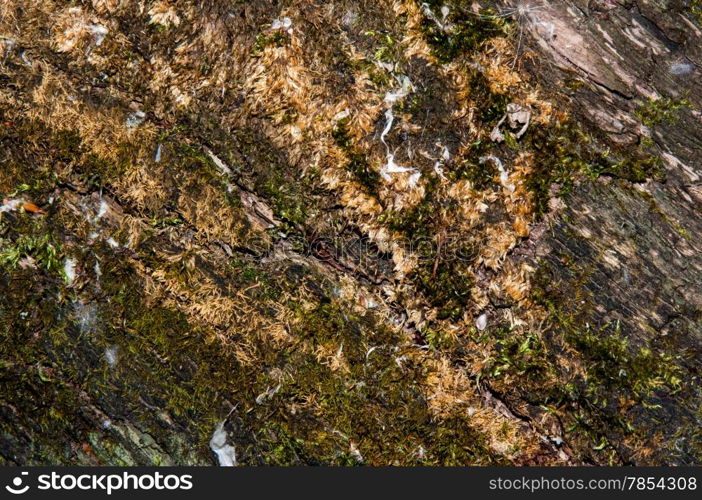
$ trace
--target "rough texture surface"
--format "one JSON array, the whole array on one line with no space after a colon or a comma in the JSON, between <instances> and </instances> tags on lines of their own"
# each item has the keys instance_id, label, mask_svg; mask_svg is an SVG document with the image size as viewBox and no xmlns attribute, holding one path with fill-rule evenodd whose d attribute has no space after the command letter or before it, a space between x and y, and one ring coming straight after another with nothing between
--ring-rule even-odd
<instances>
[{"instance_id":1,"label":"rough texture surface","mask_svg":"<svg viewBox=\"0 0 702 500\"><path fill-rule=\"evenodd\" d=\"M468 1L212 1L201 7L185 1L86 0L73 2L0 0L0 461L10 464L290 464L377 465L698 464L702 455L700 373L702 325L701 178L702 118L702 3L691 1L472 2Z\"/></svg>"}]
</instances>

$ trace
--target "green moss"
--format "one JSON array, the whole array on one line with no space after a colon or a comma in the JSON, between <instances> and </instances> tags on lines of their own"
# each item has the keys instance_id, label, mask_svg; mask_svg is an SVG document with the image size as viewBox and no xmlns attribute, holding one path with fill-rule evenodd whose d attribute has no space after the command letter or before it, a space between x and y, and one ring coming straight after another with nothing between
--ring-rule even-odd
<instances>
[{"instance_id":1,"label":"green moss","mask_svg":"<svg viewBox=\"0 0 702 500\"><path fill-rule=\"evenodd\" d=\"M426 298L430 306L437 309L439 319L447 319L458 320L462 317L464 312L471 304L471 292L474 282L468 263L457 262L453 259L445 262L439 261L435 268L435 263L429 261L413 273L411 277L420 291Z\"/></svg>"},{"instance_id":2,"label":"green moss","mask_svg":"<svg viewBox=\"0 0 702 500\"><path fill-rule=\"evenodd\" d=\"M282 220L295 226L303 223L307 217L305 207L301 198L299 198L293 186L289 184L284 176L276 172L269 172L264 180L259 184L261 192L273 201L273 208L276 215Z\"/></svg>"},{"instance_id":3,"label":"green moss","mask_svg":"<svg viewBox=\"0 0 702 500\"><path fill-rule=\"evenodd\" d=\"M82 139L77 131L73 130L62 130L52 134L52 141L55 146L56 159L60 161L67 162L71 161L81 149L82 143Z\"/></svg>"},{"instance_id":4,"label":"green moss","mask_svg":"<svg viewBox=\"0 0 702 500\"><path fill-rule=\"evenodd\" d=\"M436 440L436 444L433 448L433 464L440 464L444 466L462 466L466 464L497 465L506 465L506 461L497 457L487 449L486 438L470 427L466 420L458 418L452 418L440 423L432 437Z\"/></svg>"},{"instance_id":5,"label":"green moss","mask_svg":"<svg viewBox=\"0 0 702 500\"><path fill-rule=\"evenodd\" d=\"M662 348L655 349L648 345L635 345L622 334L619 323L595 324L591 320L594 313L594 301L587 289L590 272L571 262L567 272L545 265L540 268L534 281L532 300L548 309L550 325L546 352L568 357L567 352L574 352L578 363L586 370L585 376L573 379L557 388L546 391L551 401L568 409L568 415L575 415L575 419L568 428L570 432L586 437L595 451L604 451L607 446L602 444L609 432L615 431L624 435L635 436L641 412L648 412L648 418L655 420L660 397L673 395L682 388L682 372L673 355ZM622 400L632 400L638 409L632 414L627 406L622 406ZM558 380L563 374L554 373L549 379Z\"/></svg>"},{"instance_id":6,"label":"green moss","mask_svg":"<svg viewBox=\"0 0 702 500\"><path fill-rule=\"evenodd\" d=\"M222 332L190 320L182 312L165 306L155 297L146 297L145 285L129 261L104 244L75 250L82 269L89 270L99 261L102 273L97 283L101 300L95 300L90 291L68 293L60 279L51 279L16 265L17 256L6 259L13 276L0 276L0 374L0 387L11 405L33 418L13 428L4 419L0 433L9 436L9 451L19 463L66 463L95 460L113 464L205 463L210 460L208 442L216 423L224 418L231 404L238 405L230 420L238 455L245 465L327 464L331 465L384 464L496 464L502 460L491 452L486 439L463 418L435 423L426 405L423 368L405 360L391 346L403 346L404 338L371 315L360 316L334 297L330 284L310 271L265 267L251 259L232 259L219 276L233 293L246 289L255 309L250 314L267 318L274 315L273 302L297 311L299 321L290 333L296 342L283 349L272 349L265 339L231 330L227 342L249 345L255 363L243 366L226 346ZM54 270L61 252L57 242L56 263L43 257L53 237L29 244L20 235L43 238L49 219L19 214L9 234L20 254L28 253ZM195 253L172 263L159 252L159 238L155 232L139 245L138 258L143 266L165 270L168 278L177 278L187 289L193 282L187 262ZM199 149L175 149L176 168L214 182L217 174ZM334 370L317 357L318 348L341 350L349 369ZM90 411L92 404L114 420L112 427L103 429ZM280 391L260 404L256 397L280 383ZM115 365L106 362L105 349L118 353ZM196 268L208 272L209 262L196 261ZM24 447L19 432L30 437L32 444ZM280 184L289 173L280 167ZM174 136L168 147L183 144ZM70 439L51 440L56 434ZM315 401L309 409L302 403Z\"/></svg>"},{"instance_id":7,"label":"green moss","mask_svg":"<svg viewBox=\"0 0 702 500\"><path fill-rule=\"evenodd\" d=\"M563 87L571 91L575 91L583 87L585 83L582 79L576 78L566 78L563 82Z\"/></svg>"},{"instance_id":8,"label":"green moss","mask_svg":"<svg viewBox=\"0 0 702 500\"><path fill-rule=\"evenodd\" d=\"M698 24L702 27L702 0L690 0L690 10L696 18Z\"/></svg>"},{"instance_id":9,"label":"green moss","mask_svg":"<svg viewBox=\"0 0 702 500\"><path fill-rule=\"evenodd\" d=\"M440 329L429 327L425 327L421 333L422 338L426 341L430 348L438 350L449 350L456 347L457 345L456 341L444 331Z\"/></svg>"},{"instance_id":10,"label":"green moss","mask_svg":"<svg viewBox=\"0 0 702 500\"><path fill-rule=\"evenodd\" d=\"M255 56L260 56L267 47L282 47L289 42L289 35L283 30L278 29L270 32L259 33L252 49L252 54Z\"/></svg>"},{"instance_id":11,"label":"green moss","mask_svg":"<svg viewBox=\"0 0 702 500\"><path fill-rule=\"evenodd\" d=\"M219 404L230 391L227 387L237 387L242 374L229 356L224 356L215 344L207 340L211 333L207 328L191 324L181 312L154 305L146 306L143 296L135 288L135 276L129 267L115 262L103 266L102 288L112 299L111 308L100 310L108 322L104 341L108 346L114 342L120 346L120 360L114 371L105 371L103 380L93 379L91 387L99 399L106 396L105 389L112 386L121 400L105 403L110 405L121 404L138 414L145 426L154 426L153 418L141 402L144 398L163 409L181 426L188 430L205 449L218 415ZM156 428L151 430L155 436L163 437L163 432ZM146 393L140 387L150 387Z\"/></svg>"},{"instance_id":12,"label":"green moss","mask_svg":"<svg viewBox=\"0 0 702 500\"><path fill-rule=\"evenodd\" d=\"M439 187L437 178L430 178L425 186L426 192L424 199L410 209L395 213L387 213L380 219L390 230L398 232L419 258L419 265L408 277L423 295L430 306L436 308L440 319L459 319L470 303L472 288L474 284L470 266L477 253L474 242L461 236L446 234L446 223L459 209L457 202L436 198L439 194ZM446 241L451 245L450 249L443 246ZM435 237L442 233L444 237Z\"/></svg>"},{"instance_id":13,"label":"green moss","mask_svg":"<svg viewBox=\"0 0 702 500\"><path fill-rule=\"evenodd\" d=\"M663 97L659 99L653 99L649 98L636 110L635 114L645 126L652 127L664 122L671 124L678 120L678 112L683 108L689 108L690 104L686 99L674 99Z\"/></svg>"},{"instance_id":14,"label":"green moss","mask_svg":"<svg viewBox=\"0 0 702 500\"><path fill-rule=\"evenodd\" d=\"M370 58L364 58L349 62L349 68L354 72L367 74L371 82L379 88L384 88L388 87L393 83L393 79L390 73L378 65Z\"/></svg>"},{"instance_id":15,"label":"green moss","mask_svg":"<svg viewBox=\"0 0 702 500\"><path fill-rule=\"evenodd\" d=\"M610 165L601 170L601 174L608 175L634 182L644 182L648 179L652 179L661 182L665 181L666 175L660 157L637 151L620 161Z\"/></svg>"},{"instance_id":16,"label":"green moss","mask_svg":"<svg viewBox=\"0 0 702 500\"><path fill-rule=\"evenodd\" d=\"M567 342L581 353L587 362L588 374L594 381L586 386L587 394L595 405L613 403L609 401L613 394L625 393L631 396L638 402L645 404L659 389L664 388L671 393L679 390L681 383L681 372L671 356L665 353L654 353L649 347L633 348L623 336L615 323L599 329L585 325L578 329L568 330L565 337Z\"/></svg>"},{"instance_id":17,"label":"green moss","mask_svg":"<svg viewBox=\"0 0 702 500\"><path fill-rule=\"evenodd\" d=\"M184 224L184 220L179 217L172 217L160 219L160 220L154 216L151 221L151 226L156 228L161 229L168 227L173 227L178 226Z\"/></svg>"},{"instance_id":18,"label":"green moss","mask_svg":"<svg viewBox=\"0 0 702 500\"><path fill-rule=\"evenodd\" d=\"M380 181L380 174L374 169L370 165L367 161L365 156L353 145L353 141L348 132L348 119L344 119L339 121L332 132L332 136L336 144L343 150L347 158L345 169L352 174L354 178L363 186L368 193L377 196L377 192Z\"/></svg>"},{"instance_id":19,"label":"green moss","mask_svg":"<svg viewBox=\"0 0 702 500\"><path fill-rule=\"evenodd\" d=\"M357 316L331 297L331 290L318 290L319 302L312 308L288 302L300 319L292 334L311 347L274 350L264 345L256 346L257 365L248 367L233 363L216 346L202 341L203 330L187 322L178 312L156 307L144 307L133 285L128 268L107 266L103 288L114 300L109 312L123 325L123 333L106 333L121 345L123 358L115 370L106 372L104 381L111 393L120 394L119 400L105 401L103 406L129 408L148 427L150 415L144 414L142 400L167 409L172 419L196 432L204 450L217 418L217 402L225 398L239 402L239 409L233 418L233 437L242 463L280 465L311 464L344 465L397 463L402 464L494 464L500 460L489 451L485 438L464 420L457 419L436 423L431 420L420 383L423 378L420 366L395 361L399 354L387 346L402 345L395 333L380 324L371 316ZM320 361L315 353L322 346L333 351L341 350L349 370L335 370ZM320 282L317 276L296 275L277 280L282 284L304 288ZM303 407L293 411L291 404L306 402L312 394L318 410L312 411ZM278 385L280 390L261 403L255 401L258 395ZM271 376L274 367L288 374L282 381ZM149 426L149 433L162 442L163 432ZM89 382L85 388L90 392L98 390ZM252 273L249 279L259 279Z\"/></svg>"},{"instance_id":20,"label":"green moss","mask_svg":"<svg viewBox=\"0 0 702 500\"><path fill-rule=\"evenodd\" d=\"M600 164L601 158L588 149L591 145L591 139L584 134L575 126L571 123L550 127L534 128L523 140L526 149L534 152L534 169L527 182L527 188L533 193L536 214L544 214L548 209L548 202L552 194L552 188L555 184L558 188L557 194L562 196L570 192L577 175Z\"/></svg>"},{"instance_id":21,"label":"green moss","mask_svg":"<svg viewBox=\"0 0 702 500\"><path fill-rule=\"evenodd\" d=\"M189 173L196 173L201 179L204 174L203 180L207 182L221 179L222 175L212 159L207 155L203 149L193 143L179 140L179 137L173 137L174 141L170 144L173 149L174 155L177 159L179 164L179 168L184 172L181 175Z\"/></svg>"},{"instance_id":22,"label":"green moss","mask_svg":"<svg viewBox=\"0 0 702 500\"><path fill-rule=\"evenodd\" d=\"M371 30L365 32L365 35L372 38L378 45L378 46L374 53L373 58L376 62L394 63L401 59L403 56L402 50L398 47L398 41L390 33Z\"/></svg>"},{"instance_id":23,"label":"green moss","mask_svg":"<svg viewBox=\"0 0 702 500\"><path fill-rule=\"evenodd\" d=\"M425 195L423 199L411 208L396 212L385 212L381 218L381 222L385 223L392 231L397 231L403 236L411 240L420 241L431 237L433 233L433 226L438 222L441 212L436 210L436 206L442 201L437 198L438 192L438 182L436 178L429 178L425 188Z\"/></svg>"},{"instance_id":24,"label":"green moss","mask_svg":"<svg viewBox=\"0 0 702 500\"><path fill-rule=\"evenodd\" d=\"M481 141L478 141L471 144L464 158L460 164L449 172L452 179L468 179L476 190L485 190L490 188L495 185L495 179L500 174L493 161L487 161L481 162L480 158L486 155L492 146Z\"/></svg>"},{"instance_id":25,"label":"green moss","mask_svg":"<svg viewBox=\"0 0 702 500\"><path fill-rule=\"evenodd\" d=\"M226 369L232 359L223 358L217 346L207 341L208 332L188 323L181 313L146 303L142 286L129 266L102 254L101 292L110 298L108 303L88 302L63 296L61 281L42 278L36 271L17 269L13 280L0 279L0 331L3 337L0 359L4 367L11 367L13 375L2 380L2 393L13 394L13 405L32 419L2 432L11 432L13 444L22 432L31 437L33 444L29 449L16 449L21 463L67 463L74 458L69 437L81 444L86 432L105 445L98 456L107 463L119 463L118 456L131 457L139 463L160 463L164 451L186 463L201 463L207 459L207 445L219 408L216 403L228 391L226 383L241 387L240 373ZM132 448L129 435L122 444L109 444L116 430L97 430L100 423L92 423L91 401L114 418L126 415L160 441L146 449ZM150 408L158 407L176 423L162 428ZM112 368L105 362L104 349L117 346L118 363ZM174 434L191 435L181 441L180 448L168 448ZM92 266L87 254L80 256L87 269ZM193 450L200 450L200 457L193 456ZM85 422L81 418L81 412L87 412Z\"/></svg>"},{"instance_id":26,"label":"green moss","mask_svg":"<svg viewBox=\"0 0 702 500\"><path fill-rule=\"evenodd\" d=\"M116 179L123 173L127 165L133 161L133 152L127 144L116 144L114 148L118 157L117 161L108 161L88 149L83 143L81 136L77 131L68 129L49 134L46 147L50 155L55 158L57 162L70 166L71 175L74 176L73 182L77 183L82 189L91 190L99 189Z\"/></svg>"},{"instance_id":27,"label":"green moss","mask_svg":"<svg viewBox=\"0 0 702 500\"><path fill-rule=\"evenodd\" d=\"M33 259L37 266L51 272L59 272L61 268L61 262L60 257L62 253L61 245L49 234L37 235L21 234L15 240L10 243L4 242L0 251L0 266L9 271L16 269L19 263L22 258L29 257Z\"/></svg>"},{"instance_id":28,"label":"green moss","mask_svg":"<svg viewBox=\"0 0 702 500\"><path fill-rule=\"evenodd\" d=\"M276 216L292 228L303 225L307 218L309 208L313 201L311 195L313 190L310 176L300 176L298 170L287 165L271 142L256 131L252 129L238 131L236 138L236 144L228 144L227 147L239 149L249 163L255 164L255 169L248 169L235 172L240 181L251 186L258 194L268 199Z\"/></svg>"},{"instance_id":29,"label":"green moss","mask_svg":"<svg viewBox=\"0 0 702 500\"><path fill-rule=\"evenodd\" d=\"M35 270L18 268L10 275L0 272L0 390L2 390L5 408L14 408L18 414L11 412L0 423L0 433L6 437L6 446L13 450L15 462L32 464L61 463L70 443L65 440L78 432L73 416L75 409L80 407L79 396L71 385L80 383L80 375L66 367L61 361L67 337L65 330L68 321L60 313L61 299L56 299L61 287L60 279L47 279ZM35 437L17 447L17 437L27 435ZM53 439L58 434L65 437L60 440Z\"/></svg>"},{"instance_id":30,"label":"green moss","mask_svg":"<svg viewBox=\"0 0 702 500\"><path fill-rule=\"evenodd\" d=\"M132 147L124 143L114 144L114 150L117 160L108 160L93 152L84 143L78 131L71 129L49 129L41 121L21 118L17 118L12 121L12 127L0 127L0 141L6 149L6 154L0 159L3 176L0 176L0 182L9 177L35 200L49 197L59 184L72 186L81 190L96 191L104 187L119 177L133 160L135 155ZM0 108L0 116L5 115L4 111Z\"/></svg>"},{"instance_id":31,"label":"green moss","mask_svg":"<svg viewBox=\"0 0 702 500\"><path fill-rule=\"evenodd\" d=\"M264 457L267 465L303 465L307 464L312 465L322 465L317 459L310 455L309 447L304 440L295 436L295 432L290 430L286 424L281 422L271 422L260 435L263 446L266 450ZM352 463L348 464L342 463L338 465L355 465Z\"/></svg>"},{"instance_id":32,"label":"green moss","mask_svg":"<svg viewBox=\"0 0 702 500\"><path fill-rule=\"evenodd\" d=\"M452 8L444 24L451 24L451 29L444 29L428 16L425 16L421 26L425 38L439 61L443 63L448 63L461 56L468 55L480 48L481 44L489 38L506 34L507 23L504 17L496 15L495 11L488 9L483 9L477 14L470 10L470 2L458 1L448 3ZM442 0L430 0L426 2L418 2L419 6L427 5L437 19L441 19L440 9L447 3Z\"/></svg>"},{"instance_id":33,"label":"green moss","mask_svg":"<svg viewBox=\"0 0 702 500\"><path fill-rule=\"evenodd\" d=\"M487 124L494 124L505 115L507 105L511 99L508 94L499 94L492 91L487 78L481 71L473 71L469 81L469 86L471 90L471 99L476 103L478 110L477 116L482 123Z\"/></svg>"},{"instance_id":34,"label":"green moss","mask_svg":"<svg viewBox=\"0 0 702 500\"><path fill-rule=\"evenodd\" d=\"M534 153L534 168L527 181L527 188L532 192L537 216L548 211L548 202L553 194L560 196L567 195L572 189L576 180L586 177L593 179L602 176L609 176L635 182L643 182L648 179L664 181L665 175L660 158L647 152L641 147L620 148L616 150L602 150L595 139L582 131L577 125L571 122L559 125L534 128L520 141L520 149Z\"/></svg>"},{"instance_id":35,"label":"green moss","mask_svg":"<svg viewBox=\"0 0 702 500\"><path fill-rule=\"evenodd\" d=\"M436 100L437 97L433 91L433 87L429 87L420 91L414 91L396 103L393 110L397 115L404 114L410 114L418 117L424 110L430 109L432 102Z\"/></svg>"},{"instance_id":36,"label":"green moss","mask_svg":"<svg viewBox=\"0 0 702 500\"><path fill-rule=\"evenodd\" d=\"M472 331L472 339L482 345L491 345L491 356L488 357L482 370L484 375L494 378L499 378L506 375L517 376L525 382L535 383L544 382L553 376L548 351L543 341L536 332L518 332L506 326L499 325L479 333L476 329Z\"/></svg>"},{"instance_id":37,"label":"green moss","mask_svg":"<svg viewBox=\"0 0 702 500\"><path fill-rule=\"evenodd\" d=\"M307 342L314 353L319 345L343 355L349 369L333 370L314 355L298 350L280 354L279 360L293 376L270 401L271 412L280 412L286 424L270 420L258 433L258 441L264 442L266 464L376 465L392 463L398 465L443 465L496 464L500 460L490 452L485 437L471 427L467 420L432 421L420 383L424 376L421 366L403 358L394 346L402 346L402 340L371 316L360 317L351 313L340 303L333 299L321 302L315 308L298 308L300 322L294 333ZM293 416L281 401L306 401L308 394L314 394L319 411L299 410ZM261 386L274 385L273 381L262 381Z\"/></svg>"}]
</instances>

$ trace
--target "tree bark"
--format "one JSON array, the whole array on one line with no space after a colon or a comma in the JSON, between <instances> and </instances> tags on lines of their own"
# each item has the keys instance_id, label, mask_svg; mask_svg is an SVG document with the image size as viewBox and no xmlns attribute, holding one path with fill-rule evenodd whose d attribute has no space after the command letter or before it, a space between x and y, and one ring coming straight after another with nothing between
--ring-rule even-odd
<instances>
[{"instance_id":1,"label":"tree bark","mask_svg":"<svg viewBox=\"0 0 702 500\"><path fill-rule=\"evenodd\" d=\"M7 1L0 3L0 193L0 461L10 464L77 464L416 465L699 464L702 451L699 377L702 334L702 85L702 5L695 1L359 1L207 2L206 7L171 1L91 0L74 3Z\"/></svg>"}]
</instances>

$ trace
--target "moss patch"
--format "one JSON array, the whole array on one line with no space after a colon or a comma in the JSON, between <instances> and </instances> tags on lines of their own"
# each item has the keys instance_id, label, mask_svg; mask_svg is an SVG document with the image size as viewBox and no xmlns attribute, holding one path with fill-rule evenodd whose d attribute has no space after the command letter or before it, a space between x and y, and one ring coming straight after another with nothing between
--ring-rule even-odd
<instances>
[{"instance_id":1,"label":"moss patch","mask_svg":"<svg viewBox=\"0 0 702 500\"><path fill-rule=\"evenodd\" d=\"M477 50L484 41L492 37L505 34L507 23L504 17L497 16L495 11L488 9L483 9L477 14L470 9L470 2L464 1L447 2L436 0L430 0L426 2L417 2L422 6L426 5L431 12L434 19L427 15L421 25L424 35L438 60L443 63L448 63L460 56L468 55ZM444 19L440 9L446 5L451 7L448 16Z\"/></svg>"},{"instance_id":2,"label":"moss patch","mask_svg":"<svg viewBox=\"0 0 702 500\"><path fill-rule=\"evenodd\" d=\"M372 168L366 159L364 154L354 147L352 138L349 136L348 127L348 118L338 122L332 132L332 136L336 144L343 150L347 157L347 162L345 168L364 188L368 193L377 196L378 187L381 180L380 175L376 170Z\"/></svg>"}]
</instances>

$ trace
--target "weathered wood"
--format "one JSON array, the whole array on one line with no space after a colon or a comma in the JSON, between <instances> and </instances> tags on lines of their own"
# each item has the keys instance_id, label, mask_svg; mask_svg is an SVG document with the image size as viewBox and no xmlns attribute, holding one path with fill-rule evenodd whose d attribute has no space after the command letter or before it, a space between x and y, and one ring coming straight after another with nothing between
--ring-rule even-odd
<instances>
[{"instance_id":1,"label":"weathered wood","mask_svg":"<svg viewBox=\"0 0 702 500\"><path fill-rule=\"evenodd\" d=\"M541 56L530 70L556 87L573 72L589 84L567 94L574 110L586 126L605 133L611 143L638 143L650 137L665 166L665 182L650 180L640 184L605 179L579 186L566 201L567 207L548 223L546 231L527 245L535 262L549 264L548 278L556 294L581 289L586 320L595 325L617 323L632 349L668 347L690 383L687 389L671 397L660 396L661 411L649 414L631 409L656 448L652 458L643 459L637 451L620 446L621 457L634 463L698 463L700 447L699 423L700 395L696 382L699 378L702 331L700 207L702 143L702 88L699 84L702 42L699 19L692 14L690 2L551 2L537 5L525 15L525 24ZM685 100L687 105L665 117L653 113L651 100L659 102ZM559 69L540 71L549 62ZM624 442L612 430L612 442ZM564 304L573 298L563 296Z\"/></svg>"}]
</instances>

